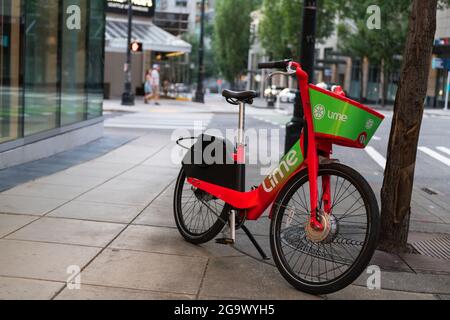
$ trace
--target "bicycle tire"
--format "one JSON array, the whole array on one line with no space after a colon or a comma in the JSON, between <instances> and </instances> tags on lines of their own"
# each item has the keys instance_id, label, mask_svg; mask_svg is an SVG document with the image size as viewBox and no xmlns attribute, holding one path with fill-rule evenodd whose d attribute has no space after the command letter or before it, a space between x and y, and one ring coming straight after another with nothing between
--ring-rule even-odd
<instances>
[{"instance_id":1,"label":"bicycle tire","mask_svg":"<svg viewBox=\"0 0 450 320\"><path fill-rule=\"evenodd\" d=\"M323 176L338 177L347 181L359 192L364 203L364 207L367 220L367 227L363 242L354 240L353 246L362 246L359 254L345 271L336 276L336 270L333 278L321 281L322 274L320 268L320 261L324 261L322 268L330 265L334 268L340 264L349 263L349 258L340 257L341 261L334 261L339 256L334 252L345 251L341 249L337 251L328 251L328 247L335 242L344 248L349 247L352 243L343 242L352 239L344 239L352 233L341 233L341 229L345 230L359 230L360 226L353 221L347 226L342 224L342 219L346 218L345 213L340 220L335 216L336 207L333 203L332 216L335 221L334 238L329 244L325 243L319 244L308 239L306 230L303 237L301 233L302 226L300 222L295 230L281 231L284 214L290 209L288 216L292 216L292 210L296 211L288 206L291 200L301 187L308 183L308 175L307 170L300 172L283 188L275 201L270 231L270 238L272 254L277 267L284 278L295 288L300 291L316 295L333 293L346 287L355 281L368 265L376 249L380 225L378 204L373 191L368 183L356 170L337 163L320 166L319 177ZM292 266L291 262L287 260L287 250L283 250L282 241L292 248L297 240L296 249L300 250L299 257L312 255L309 270L314 270L313 261L318 261L318 280L312 281L312 276L307 277L302 271L303 265L299 272L295 272L296 266ZM338 178L336 184L333 197L337 197L336 192ZM308 222L309 212L304 216ZM362 231L358 236L363 237ZM311 249L317 247L316 252ZM353 232L356 238L357 233ZM308 201L306 209L308 209Z\"/></svg>"},{"instance_id":2,"label":"bicycle tire","mask_svg":"<svg viewBox=\"0 0 450 320\"><path fill-rule=\"evenodd\" d=\"M215 213L211 208L213 201L220 201L199 190L192 187L186 180L186 176L183 169L181 169L176 183L174 197L174 215L177 228L185 240L193 244L200 244L208 242L214 239L223 229L228 219L231 208L228 204L223 204L222 208L217 208L217 204L215 204ZM193 228L191 224L187 223L185 214L193 215L197 213L203 214L206 207L208 218L205 217L201 220L199 217L191 218L190 222L195 219L194 225L199 226L200 222L203 221L203 227L206 221L209 222L208 226L205 226L205 230L197 231L195 227ZM193 192L189 199L197 202L193 204L183 204L183 187L186 186ZM206 201L207 197L211 200ZM205 199L200 199L202 197Z\"/></svg>"}]
</instances>

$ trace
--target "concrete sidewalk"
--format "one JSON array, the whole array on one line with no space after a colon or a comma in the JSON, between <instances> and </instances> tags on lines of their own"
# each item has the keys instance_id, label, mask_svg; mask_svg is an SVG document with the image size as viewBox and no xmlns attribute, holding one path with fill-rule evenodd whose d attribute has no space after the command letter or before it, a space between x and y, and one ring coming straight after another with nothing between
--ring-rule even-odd
<instances>
[{"instance_id":1,"label":"concrete sidewalk","mask_svg":"<svg viewBox=\"0 0 450 320\"><path fill-rule=\"evenodd\" d=\"M377 252L372 263L382 268L381 290L367 290L366 285L368 274L364 274L351 286L340 292L322 297L311 296L294 290L282 277L272 263L261 262L246 238L241 233L236 249L211 243L196 247L183 241L175 227L172 210L173 188L180 166L171 162L172 144L169 133L153 133L134 140L100 157L21 185L0 193L0 299L269 299L444 299L450 297L450 262L417 255L398 256ZM268 218L249 225L263 245L268 251ZM81 289L70 290L65 283L73 275L77 275L77 269L81 270ZM429 234L414 234L417 239L429 239Z\"/></svg>"}]
</instances>

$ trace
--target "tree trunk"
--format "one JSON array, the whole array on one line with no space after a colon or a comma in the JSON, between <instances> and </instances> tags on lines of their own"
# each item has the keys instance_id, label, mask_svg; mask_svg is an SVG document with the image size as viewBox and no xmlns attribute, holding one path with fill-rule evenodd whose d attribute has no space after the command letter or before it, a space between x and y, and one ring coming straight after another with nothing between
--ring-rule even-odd
<instances>
[{"instance_id":1,"label":"tree trunk","mask_svg":"<svg viewBox=\"0 0 450 320\"><path fill-rule=\"evenodd\" d=\"M407 247L407 242L411 201L418 141L421 127L431 59L433 42L436 29L436 20L437 0L414 0L410 17L408 33L401 76L394 107L394 113L387 155L387 163L381 195L382 207L380 249L392 252L406 251Z\"/></svg>"}]
</instances>

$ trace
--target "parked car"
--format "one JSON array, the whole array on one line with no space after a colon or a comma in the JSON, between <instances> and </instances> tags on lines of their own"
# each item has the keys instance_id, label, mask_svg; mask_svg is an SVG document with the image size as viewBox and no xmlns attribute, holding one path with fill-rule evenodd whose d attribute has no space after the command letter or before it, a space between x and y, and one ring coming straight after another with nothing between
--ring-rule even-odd
<instances>
[{"instance_id":1,"label":"parked car","mask_svg":"<svg viewBox=\"0 0 450 320\"><path fill-rule=\"evenodd\" d=\"M285 103L293 103L295 102L296 94L297 91L294 89L287 88L283 90L282 90L279 95L280 99L280 102Z\"/></svg>"}]
</instances>

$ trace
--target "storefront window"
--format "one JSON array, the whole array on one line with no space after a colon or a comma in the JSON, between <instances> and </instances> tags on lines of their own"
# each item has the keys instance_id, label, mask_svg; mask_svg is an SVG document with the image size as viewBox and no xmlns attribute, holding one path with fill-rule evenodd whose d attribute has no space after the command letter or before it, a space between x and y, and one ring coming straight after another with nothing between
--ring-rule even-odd
<instances>
[{"instance_id":1,"label":"storefront window","mask_svg":"<svg viewBox=\"0 0 450 320\"><path fill-rule=\"evenodd\" d=\"M62 127L102 116L105 16L105 1L71 0L0 0L0 144L48 131Z\"/></svg>"},{"instance_id":2,"label":"storefront window","mask_svg":"<svg viewBox=\"0 0 450 320\"><path fill-rule=\"evenodd\" d=\"M445 102L445 93L446 93L445 89L447 81L447 77L448 73L447 70L439 69L438 68L438 72L436 80L436 107L439 108L444 108Z\"/></svg>"},{"instance_id":3,"label":"storefront window","mask_svg":"<svg viewBox=\"0 0 450 320\"><path fill-rule=\"evenodd\" d=\"M361 89L360 81L362 81L361 76L361 70L362 66L361 64L361 60L357 59L353 59L352 66L351 78L351 82L349 96L355 98L359 98Z\"/></svg>"},{"instance_id":4,"label":"storefront window","mask_svg":"<svg viewBox=\"0 0 450 320\"><path fill-rule=\"evenodd\" d=\"M102 115L103 96L104 68L104 46L105 20L104 3L101 1L89 1L89 21L87 29L88 36L88 48L87 71L86 81L88 105L88 119L96 118Z\"/></svg>"},{"instance_id":5,"label":"storefront window","mask_svg":"<svg viewBox=\"0 0 450 320\"><path fill-rule=\"evenodd\" d=\"M20 20L21 9L20 1L10 0L2 0L0 3L0 143L19 138L22 134L21 121L21 108L20 67L21 18Z\"/></svg>"},{"instance_id":6,"label":"storefront window","mask_svg":"<svg viewBox=\"0 0 450 320\"><path fill-rule=\"evenodd\" d=\"M374 64L370 64L369 69L368 79L367 90L367 99L372 102L377 104L380 98L380 69L379 65Z\"/></svg>"},{"instance_id":7,"label":"storefront window","mask_svg":"<svg viewBox=\"0 0 450 320\"><path fill-rule=\"evenodd\" d=\"M0 0L0 144L46 132L51 136L53 129L101 117L102 113L105 17L105 1L67 0Z\"/></svg>"},{"instance_id":8,"label":"storefront window","mask_svg":"<svg viewBox=\"0 0 450 320\"><path fill-rule=\"evenodd\" d=\"M56 128L59 124L58 62L58 46L59 2L54 0L28 0L23 2L25 3L25 35L26 39L25 44L25 93L24 108L25 134L26 136Z\"/></svg>"},{"instance_id":9,"label":"storefront window","mask_svg":"<svg viewBox=\"0 0 450 320\"><path fill-rule=\"evenodd\" d=\"M61 71L61 125L67 125L85 120L86 116L86 108L87 104L85 84L86 82L86 60L87 54L86 49L87 45L86 22L87 1L73 0L63 0L63 8L68 8L75 5L76 11L65 12L65 18L66 24L62 29L62 51L61 60L62 64ZM71 18L71 14L80 14L75 18Z\"/></svg>"}]
</instances>

